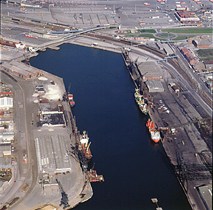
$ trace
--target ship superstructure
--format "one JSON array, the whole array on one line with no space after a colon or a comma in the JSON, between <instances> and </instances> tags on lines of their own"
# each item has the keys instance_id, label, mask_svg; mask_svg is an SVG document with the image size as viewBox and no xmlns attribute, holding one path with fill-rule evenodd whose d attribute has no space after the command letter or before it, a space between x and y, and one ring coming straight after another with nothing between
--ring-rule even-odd
<instances>
[{"instance_id":1,"label":"ship superstructure","mask_svg":"<svg viewBox=\"0 0 213 210\"><path fill-rule=\"evenodd\" d=\"M145 114L149 113L148 112L147 105L147 103L145 103L145 101L142 94L141 94L139 89L137 88L136 87L134 95L136 103L137 103L141 111Z\"/></svg>"},{"instance_id":2,"label":"ship superstructure","mask_svg":"<svg viewBox=\"0 0 213 210\"><path fill-rule=\"evenodd\" d=\"M92 158L92 154L90 148L90 146L91 142L89 142L89 138L86 132L87 131L83 131L83 134L81 135L80 142L80 146L82 151L87 159L91 159Z\"/></svg>"},{"instance_id":3,"label":"ship superstructure","mask_svg":"<svg viewBox=\"0 0 213 210\"><path fill-rule=\"evenodd\" d=\"M73 94L69 93L67 95L70 106L73 107L75 104L75 102L73 98Z\"/></svg>"},{"instance_id":4,"label":"ship superstructure","mask_svg":"<svg viewBox=\"0 0 213 210\"><path fill-rule=\"evenodd\" d=\"M149 118L146 124L147 127L151 136L152 142L153 140L156 144L157 143L161 140L161 136L159 130L157 130L154 122L150 119Z\"/></svg>"}]
</instances>

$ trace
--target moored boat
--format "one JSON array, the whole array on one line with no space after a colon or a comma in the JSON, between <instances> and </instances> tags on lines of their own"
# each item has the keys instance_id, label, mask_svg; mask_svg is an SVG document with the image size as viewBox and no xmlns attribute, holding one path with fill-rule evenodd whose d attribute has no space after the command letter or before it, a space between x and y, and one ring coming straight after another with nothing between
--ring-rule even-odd
<instances>
[{"instance_id":1,"label":"moored boat","mask_svg":"<svg viewBox=\"0 0 213 210\"><path fill-rule=\"evenodd\" d=\"M91 159L92 158L92 154L90 148L91 142L89 142L89 138L86 132L87 131L83 131L83 135L82 133L80 140L81 146L81 148L84 154L87 159Z\"/></svg>"},{"instance_id":2,"label":"moored boat","mask_svg":"<svg viewBox=\"0 0 213 210\"><path fill-rule=\"evenodd\" d=\"M155 141L153 142L158 143L159 142L161 138L160 133L158 130L153 130L155 131L150 131L152 141Z\"/></svg>"},{"instance_id":3,"label":"moored boat","mask_svg":"<svg viewBox=\"0 0 213 210\"><path fill-rule=\"evenodd\" d=\"M73 107L75 105L75 101L73 99L73 94L68 93L67 96L70 106Z\"/></svg>"},{"instance_id":4,"label":"moored boat","mask_svg":"<svg viewBox=\"0 0 213 210\"><path fill-rule=\"evenodd\" d=\"M97 172L95 170L89 169L91 170L87 172L88 176L90 182L103 182L104 180L104 179L103 175L97 175Z\"/></svg>"},{"instance_id":5,"label":"moored boat","mask_svg":"<svg viewBox=\"0 0 213 210\"><path fill-rule=\"evenodd\" d=\"M146 124L147 127L151 136L152 141L156 143L157 143L161 140L161 136L160 133L156 128L155 123L150 119L149 118Z\"/></svg>"},{"instance_id":6,"label":"moored boat","mask_svg":"<svg viewBox=\"0 0 213 210\"><path fill-rule=\"evenodd\" d=\"M148 112L147 105L147 103L145 103L144 99L142 94L140 94L140 90L137 88L136 87L134 95L135 99L135 100L141 111L145 114L149 113Z\"/></svg>"}]
</instances>

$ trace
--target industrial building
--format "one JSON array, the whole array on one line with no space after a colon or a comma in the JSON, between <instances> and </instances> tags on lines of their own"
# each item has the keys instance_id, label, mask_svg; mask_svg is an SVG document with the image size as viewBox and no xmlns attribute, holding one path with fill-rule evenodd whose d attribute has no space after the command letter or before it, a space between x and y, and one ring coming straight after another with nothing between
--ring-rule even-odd
<instances>
[{"instance_id":1,"label":"industrial building","mask_svg":"<svg viewBox=\"0 0 213 210\"><path fill-rule=\"evenodd\" d=\"M169 45L169 44L157 42L156 44L158 48L159 49L163 51L169 56L174 55L174 51L172 49Z\"/></svg>"},{"instance_id":2,"label":"industrial building","mask_svg":"<svg viewBox=\"0 0 213 210\"><path fill-rule=\"evenodd\" d=\"M138 66L139 71L143 78L143 81L152 80L159 80L163 78L162 75L161 67L155 62L153 61L146 61L148 62L144 62L139 65Z\"/></svg>"},{"instance_id":3,"label":"industrial building","mask_svg":"<svg viewBox=\"0 0 213 210\"><path fill-rule=\"evenodd\" d=\"M212 186L209 184L207 185L197 187L198 193L199 191L199 194L204 202L204 204L206 207L206 209L212 209Z\"/></svg>"},{"instance_id":4,"label":"industrial building","mask_svg":"<svg viewBox=\"0 0 213 210\"><path fill-rule=\"evenodd\" d=\"M1 146L2 145L7 144L11 144L11 143L14 139L14 132L12 131L8 132L10 131L6 132L0 133L0 148Z\"/></svg>"},{"instance_id":5,"label":"industrial building","mask_svg":"<svg viewBox=\"0 0 213 210\"><path fill-rule=\"evenodd\" d=\"M41 112L40 115L40 119L39 124L42 126L55 126L53 127L60 126L58 127L62 126L66 126L65 118L63 112L54 111L50 111L48 112Z\"/></svg>"},{"instance_id":6,"label":"industrial building","mask_svg":"<svg viewBox=\"0 0 213 210\"><path fill-rule=\"evenodd\" d=\"M69 145L66 145L67 140L66 139L63 135L57 134L56 134L49 136L45 136L39 137L35 139L36 150L38 163L39 172L42 173L51 174L55 174L66 173L71 172L71 158L68 153L68 149Z\"/></svg>"},{"instance_id":7,"label":"industrial building","mask_svg":"<svg viewBox=\"0 0 213 210\"><path fill-rule=\"evenodd\" d=\"M11 144L14 140L14 135L13 114L13 98L11 97L13 94L11 89L8 85L1 82L0 85L1 92L0 93L1 97L0 98L0 173L1 177L0 186L0 191L7 187L8 186L5 186L6 181L8 181L12 178L11 163L12 153Z\"/></svg>"},{"instance_id":8,"label":"industrial building","mask_svg":"<svg viewBox=\"0 0 213 210\"><path fill-rule=\"evenodd\" d=\"M149 80L145 82L147 86L148 90L150 93L157 92L164 92L164 88L161 82L162 81L154 80Z\"/></svg>"},{"instance_id":9,"label":"industrial building","mask_svg":"<svg viewBox=\"0 0 213 210\"><path fill-rule=\"evenodd\" d=\"M0 157L10 157L11 155L11 146L9 145L1 145L0 148Z\"/></svg>"},{"instance_id":10,"label":"industrial building","mask_svg":"<svg viewBox=\"0 0 213 210\"><path fill-rule=\"evenodd\" d=\"M29 65L27 65L23 63L15 61L12 61L9 63L6 62L2 63L2 68L3 66L4 70L18 77L20 77L24 79L28 79L38 77L42 75L42 71L39 70Z\"/></svg>"},{"instance_id":11,"label":"industrial building","mask_svg":"<svg viewBox=\"0 0 213 210\"><path fill-rule=\"evenodd\" d=\"M0 109L7 110L13 107L13 98L9 97L1 97L0 100Z\"/></svg>"},{"instance_id":12,"label":"industrial building","mask_svg":"<svg viewBox=\"0 0 213 210\"><path fill-rule=\"evenodd\" d=\"M39 104L39 108L40 110L38 114L39 114L39 119L38 126L43 126L58 127L62 127L66 126L66 122L65 117L63 111L63 106L59 103L58 105L57 102L53 103L52 103L46 99L48 101L47 103L43 102L45 103L40 102Z\"/></svg>"},{"instance_id":13,"label":"industrial building","mask_svg":"<svg viewBox=\"0 0 213 210\"><path fill-rule=\"evenodd\" d=\"M179 21L183 24L187 24L196 25L200 24L200 19L194 12L188 11L177 11L176 13L175 11L175 15Z\"/></svg>"},{"instance_id":14,"label":"industrial building","mask_svg":"<svg viewBox=\"0 0 213 210\"><path fill-rule=\"evenodd\" d=\"M190 50L184 47L181 49L181 52L190 64L190 65L194 65L198 63L199 60L198 59Z\"/></svg>"}]
</instances>

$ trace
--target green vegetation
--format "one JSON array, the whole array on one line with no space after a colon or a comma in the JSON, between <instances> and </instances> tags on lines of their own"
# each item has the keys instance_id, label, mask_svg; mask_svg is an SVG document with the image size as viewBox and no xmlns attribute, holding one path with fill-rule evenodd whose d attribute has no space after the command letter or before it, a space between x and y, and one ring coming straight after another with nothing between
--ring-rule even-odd
<instances>
[{"instance_id":1,"label":"green vegetation","mask_svg":"<svg viewBox=\"0 0 213 210\"><path fill-rule=\"evenodd\" d=\"M150 38L154 38L156 37L152 34L146 33L143 34L139 33L133 33L135 34L131 33L129 33L125 35L127 36L125 37L141 37Z\"/></svg>"},{"instance_id":2,"label":"green vegetation","mask_svg":"<svg viewBox=\"0 0 213 210\"><path fill-rule=\"evenodd\" d=\"M144 34L139 34L139 37L151 38L155 38L156 37L152 34L146 33Z\"/></svg>"},{"instance_id":3,"label":"green vegetation","mask_svg":"<svg viewBox=\"0 0 213 210\"><path fill-rule=\"evenodd\" d=\"M202 34L211 33L213 32L213 28L175 28L171 29L162 29L162 32L167 32L176 33L191 34Z\"/></svg>"},{"instance_id":4,"label":"green vegetation","mask_svg":"<svg viewBox=\"0 0 213 210\"><path fill-rule=\"evenodd\" d=\"M199 57L203 60L205 61L208 60L213 60L213 49L199 49L197 52Z\"/></svg>"},{"instance_id":5,"label":"green vegetation","mask_svg":"<svg viewBox=\"0 0 213 210\"><path fill-rule=\"evenodd\" d=\"M177 41L184 40L185 40L191 37L192 37L194 36L186 35L179 35L175 38L171 40Z\"/></svg>"},{"instance_id":6,"label":"green vegetation","mask_svg":"<svg viewBox=\"0 0 213 210\"><path fill-rule=\"evenodd\" d=\"M155 34L155 36L163 39L170 39L170 40L175 38L177 36L175 34L171 33L157 33L159 34Z\"/></svg>"},{"instance_id":7,"label":"green vegetation","mask_svg":"<svg viewBox=\"0 0 213 210\"><path fill-rule=\"evenodd\" d=\"M139 33L156 33L155 29L141 29L137 31L141 32Z\"/></svg>"}]
</instances>

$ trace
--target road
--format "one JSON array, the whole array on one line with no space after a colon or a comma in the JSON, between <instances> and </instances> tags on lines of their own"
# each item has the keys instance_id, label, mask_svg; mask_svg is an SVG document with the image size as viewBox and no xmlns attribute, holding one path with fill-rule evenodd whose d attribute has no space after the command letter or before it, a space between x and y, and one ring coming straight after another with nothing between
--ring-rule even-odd
<instances>
[{"instance_id":1,"label":"road","mask_svg":"<svg viewBox=\"0 0 213 210\"><path fill-rule=\"evenodd\" d=\"M177 51L178 60L176 60L182 64L182 66L177 65L177 62L171 61L173 60L166 62L162 62L162 64L174 77L178 79L183 86L185 88L190 92L192 96L197 102L206 112L211 118L212 114L212 106L211 108L212 101L211 96L209 90L199 76L193 73L189 67L187 62L179 50L175 50ZM105 40L105 42L109 42L108 41L116 46L120 46L121 48L128 47L131 51L132 52L142 56L148 56L153 59L160 60L167 56L166 55L157 50L150 48L149 47L145 45L141 45L137 47L134 47L134 45L132 41L121 40L121 39L117 40L114 38L109 36L98 34L90 34L90 33L86 35L93 39L97 40L98 39ZM195 83L200 85L198 85L199 88L194 89L193 87ZM205 98L206 95L203 95L203 92L205 92L209 98ZM188 79L187 77L189 77L189 81ZM192 83L193 80L193 85Z\"/></svg>"},{"instance_id":2,"label":"road","mask_svg":"<svg viewBox=\"0 0 213 210\"><path fill-rule=\"evenodd\" d=\"M24 87L22 82L16 82L5 74L1 72L1 80L4 82L13 86L14 96L14 111L15 131L15 140L14 145L15 149L14 154L16 162L15 161L16 168L14 182L7 190L7 194L5 191L4 197L1 198L1 204L9 201L15 197L20 197L19 203L24 196L26 192L23 190L23 186L27 186L26 191L32 189L35 183L37 176L37 169L35 151L34 144L30 142L32 142L32 138L31 125L32 117L31 113L32 109L28 100L29 96L29 88ZM26 153L27 162L22 158Z\"/></svg>"}]
</instances>

